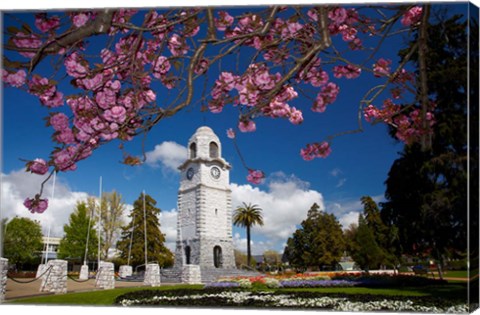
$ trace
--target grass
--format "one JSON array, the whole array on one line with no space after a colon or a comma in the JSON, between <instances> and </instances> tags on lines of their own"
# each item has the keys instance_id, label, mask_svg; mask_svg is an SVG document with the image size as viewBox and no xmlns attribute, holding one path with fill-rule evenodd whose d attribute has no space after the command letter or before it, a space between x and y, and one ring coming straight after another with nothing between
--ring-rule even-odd
<instances>
[{"instance_id":1,"label":"grass","mask_svg":"<svg viewBox=\"0 0 480 315\"><path fill-rule=\"evenodd\" d=\"M86 292L70 293L59 295L52 295L18 299L10 301L6 301L5 304L18 304L57 305L75 305L108 306L112 306L116 297L129 292L144 290L159 290L163 291L167 290L190 289L201 289L204 285L176 285L174 286L152 287L122 288L109 290L98 290Z\"/></svg>"},{"instance_id":2,"label":"grass","mask_svg":"<svg viewBox=\"0 0 480 315\"><path fill-rule=\"evenodd\" d=\"M144 290L153 290L166 291L184 289L201 289L204 285L176 285L174 286L167 286L152 288L153 287L122 288L110 290L100 290L87 292L71 293L60 295L53 295L29 298L19 299L6 302L10 304L58 305L83 305L112 306L116 297L129 292ZM285 289L278 290L292 291L313 292L321 294L341 294L345 296L363 294L389 296L410 296L415 297L424 296L428 296L444 298L450 300L465 300L467 295L466 285L458 284L445 284L447 285L432 286L416 288L411 287L399 288L366 288L358 287L336 288L311 288Z\"/></svg>"}]
</instances>

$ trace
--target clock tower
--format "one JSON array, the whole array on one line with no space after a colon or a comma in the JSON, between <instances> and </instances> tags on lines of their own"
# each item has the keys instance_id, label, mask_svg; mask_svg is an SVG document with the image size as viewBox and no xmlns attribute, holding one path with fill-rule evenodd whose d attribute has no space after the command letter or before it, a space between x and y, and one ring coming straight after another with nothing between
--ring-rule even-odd
<instances>
[{"instance_id":1,"label":"clock tower","mask_svg":"<svg viewBox=\"0 0 480 315\"><path fill-rule=\"evenodd\" d=\"M218 137L209 127L204 126L197 129L195 133L188 142L188 154L187 159L179 168L181 176L178 200L177 239L175 257L175 267L181 267L187 265L198 265L202 269L230 269L235 268L235 263L232 236L232 216L231 193L229 182L229 171L232 166L221 157L221 144Z\"/></svg>"}]
</instances>

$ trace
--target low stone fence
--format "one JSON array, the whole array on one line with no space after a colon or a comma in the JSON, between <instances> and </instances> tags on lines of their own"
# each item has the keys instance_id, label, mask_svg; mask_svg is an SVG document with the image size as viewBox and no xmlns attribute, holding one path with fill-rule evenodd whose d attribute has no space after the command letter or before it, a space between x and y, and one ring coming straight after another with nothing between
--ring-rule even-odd
<instances>
[{"instance_id":1,"label":"low stone fence","mask_svg":"<svg viewBox=\"0 0 480 315\"><path fill-rule=\"evenodd\" d=\"M111 289L115 288L114 264L110 262L100 262L99 269L97 272L95 286L98 288L107 289Z\"/></svg>"},{"instance_id":2,"label":"low stone fence","mask_svg":"<svg viewBox=\"0 0 480 315\"><path fill-rule=\"evenodd\" d=\"M158 264L147 264L143 284L148 286L148 285L153 287L162 285L161 284L160 275L160 268Z\"/></svg>"},{"instance_id":3,"label":"low stone fence","mask_svg":"<svg viewBox=\"0 0 480 315\"><path fill-rule=\"evenodd\" d=\"M49 260L46 266L45 273L42 277L42 283L40 287L40 292L51 292L57 294L62 294L67 292L67 267L68 263L64 260Z\"/></svg>"},{"instance_id":4,"label":"low stone fence","mask_svg":"<svg viewBox=\"0 0 480 315\"><path fill-rule=\"evenodd\" d=\"M0 258L0 303L2 303L3 302L5 298L6 286L7 281L8 263L8 259L4 258Z\"/></svg>"}]
</instances>

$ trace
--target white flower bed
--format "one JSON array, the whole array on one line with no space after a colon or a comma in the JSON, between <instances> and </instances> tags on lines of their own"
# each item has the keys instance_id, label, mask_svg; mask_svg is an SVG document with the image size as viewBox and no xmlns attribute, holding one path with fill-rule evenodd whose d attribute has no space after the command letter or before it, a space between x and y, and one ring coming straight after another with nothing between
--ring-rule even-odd
<instances>
[{"instance_id":1,"label":"white flower bed","mask_svg":"<svg viewBox=\"0 0 480 315\"><path fill-rule=\"evenodd\" d=\"M225 299L226 302L238 304L239 306L248 301L262 301L266 304L282 307L305 308L317 308L330 309L334 311L364 312L379 311L413 312L432 313L469 313L468 304L455 305L447 308L431 307L416 304L412 301L408 300L404 301L386 300L365 302L352 302L345 298L333 298L329 297L309 298L301 298L286 294L279 295L275 295L264 292L259 293L245 292L222 292L224 293L211 294L207 293L201 294L178 296L156 296L150 299L134 300L123 300L120 305L125 306L142 305L158 301L192 300L218 298Z\"/></svg>"}]
</instances>

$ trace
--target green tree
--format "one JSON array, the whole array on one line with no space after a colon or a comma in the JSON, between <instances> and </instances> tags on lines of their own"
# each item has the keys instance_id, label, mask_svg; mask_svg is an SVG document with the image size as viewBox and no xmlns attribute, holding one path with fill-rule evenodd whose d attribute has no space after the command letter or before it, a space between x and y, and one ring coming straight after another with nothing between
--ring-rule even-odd
<instances>
[{"instance_id":1,"label":"green tree","mask_svg":"<svg viewBox=\"0 0 480 315\"><path fill-rule=\"evenodd\" d=\"M88 204L90 209L94 209L97 217L100 209L101 217L101 258L105 260L108 256L109 249L114 247L121 232L121 227L125 224L123 221L123 215L126 208L122 199L122 195L115 191L109 192L102 194L101 206L99 208L98 202L95 201L95 198L91 198Z\"/></svg>"},{"instance_id":2,"label":"green tree","mask_svg":"<svg viewBox=\"0 0 480 315\"><path fill-rule=\"evenodd\" d=\"M243 206L238 206L234 212L233 221L234 225L241 227L246 227L247 245L247 258L248 266L251 266L251 227L255 225L263 226L263 218L261 213L262 209L258 207L258 205L247 204L243 201Z\"/></svg>"},{"instance_id":3,"label":"green tree","mask_svg":"<svg viewBox=\"0 0 480 315\"><path fill-rule=\"evenodd\" d=\"M57 256L62 259L67 258L74 259L80 261L97 259L98 255L98 238L96 230L94 229L95 223L95 217L92 217L93 211L89 210L85 201L77 203L76 208L69 218L69 223L64 225L63 229L65 234L64 235L60 242ZM87 257L84 256L87 249Z\"/></svg>"},{"instance_id":4,"label":"green tree","mask_svg":"<svg viewBox=\"0 0 480 315\"><path fill-rule=\"evenodd\" d=\"M428 97L436 102L434 131L431 140L431 147L427 149L415 144L405 147L399 158L393 163L386 181L386 202L382 204L382 216L387 224L398 228L399 245L402 252L414 255L428 255L437 260L437 266L442 267L445 256L460 252L466 252L468 236L468 162L478 172L478 139L470 144L468 140L468 116L475 126L478 122L478 105L469 106L468 99L478 99L478 89L471 89L467 74L470 68L475 74L474 78L478 77L478 27L469 27L468 22L457 16L447 20L442 19L428 29L426 58L424 68L420 69L417 55L413 56L418 69L418 79L422 75L427 76L428 88ZM472 32L470 44L474 53L468 51L468 31ZM478 223L478 211L473 211L474 221ZM478 204L478 194L473 194L477 200L472 204ZM470 53L470 67L468 63ZM472 130L478 130L478 126Z\"/></svg>"},{"instance_id":5,"label":"green tree","mask_svg":"<svg viewBox=\"0 0 480 315\"><path fill-rule=\"evenodd\" d=\"M157 202L150 196L142 193L134 203L134 207L128 218L132 219L126 226L122 227L121 239L117 243L117 248L120 253L120 258L123 264L129 263L133 266L143 265L145 262L145 244L147 248L147 257L148 263L152 262L156 262L163 267L168 267L173 265L174 256L172 252L164 245L165 241L165 235L161 232L160 227L159 217L161 210L155 206ZM145 243L145 224L146 226L146 234L147 238ZM130 262L128 258L130 252Z\"/></svg>"},{"instance_id":6,"label":"green tree","mask_svg":"<svg viewBox=\"0 0 480 315\"><path fill-rule=\"evenodd\" d=\"M334 268L340 260L345 249L345 244L341 225L333 214L329 214L319 210L319 207L315 202L308 212L307 217L301 224L301 227L294 232L292 237L288 238L286 252L288 253L288 257L290 264L298 269L304 270L310 267L321 269L325 266L329 266L330 268Z\"/></svg>"},{"instance_id":7,"label":"green tree","mask_svg":"<svg viewBox=\"0 0 480 315\"><path fill-rule=\"evenodd\" d=\"M40 223L27 218L19 217L15 217L6 224L4 232L5 237L4 242L4 256L9 259L9 264L15 264L21 268L22 265L36 262L39 258L42 250L42 233Z\"/></svg>"},{"instance_id":8,"label":"green tree","mask_svg":"<svg viewBox=\"0 0 480 315\"><path fill-rule=\"evenodd\" d=\"M360 266L360 268L367 271L371 269L378 269L379 265L384 261L384 253L381 247L376 240L375 235L374 229L368 225L368 222L362 214L359 217L359 222L358 227L355 234L354 241L356 244L355 249L352 253L352 257L355 262Z\"/></svg>"},{"instance_id":9,"label":"green tree","mask_svg":"<svg viewBox=\"0 0 480 315\"><path fill-rule=\"evenodd\" d=\"M382 251L381 255L383 259L379 262L383 265L395 266L398 265L400 253L396 250L398 238L398 231L397 227L393 225L389 227L383 221L380 210L376 202L369 196L361 196L361 202L364 208L363 213L366 225L372 230L375 241Z\"/></svg>"}]
</instances>

